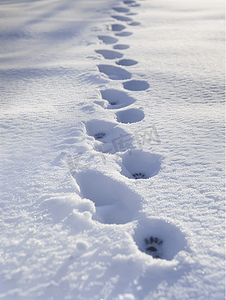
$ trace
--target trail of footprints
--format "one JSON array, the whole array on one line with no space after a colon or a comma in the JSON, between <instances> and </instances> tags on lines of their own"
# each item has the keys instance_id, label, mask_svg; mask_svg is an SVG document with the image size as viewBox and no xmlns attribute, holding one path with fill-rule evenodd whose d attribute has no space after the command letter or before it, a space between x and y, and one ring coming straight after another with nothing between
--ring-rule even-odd
<instances>
[{"instance_id":1,"label":"trail of footprints","mask_svg":"<svg viewBox=\"0 0 226 300\"><path fill-rule=\"evenodd\" d=\"M133 149L129 151L129 143L119 149L118 150L116 142L112 148L112 141L118 137L124 137L128 135L120 126L120 123L129 124L139 122L146 116L142 110L135 108L123 109L133 104L136 100L132 97L128 95L126 91L144 91L148 89L149 85L147 81L131 79L132 75L129 71L120 66L127 67L132 66L139 63L137 61L129 58L122 58L130 45L118 42L120 37L127 37L133 34L131 31L126 31L126 25L131 26L137 26L141 25L130 17L137 14L130 11L130 8L138 7L140 5L133 1L123 1L121 6L111 8L115 13L111 16L115 21L110 28L115 37L107 35L99 35L98 38L102 44L112 47L112 49L98 49L94 51L106 60L112 62L111 64L98 64L99 72L105 75L111 80L123 81L122 84L124 91L113 89L99 90L102 100L95 102L107 110L112 109L116 110L116 123L108 122L101 120L92 120L86 123L86 128L87 134L103 144L100 149L101 152L115 154L122 151L121 174L133 180L141 180L150 178L158 174L161 166L161 160L159 155L141 151L137 149ZM85 171L75 172L73 176L80 187L82 197L92 200L96 207L96 212L93 218L98 221L107 224L124 224L135 219L140 209L141 200L139 195L132 191L124 184L102 174L101 172L89 170L83 170ZM184 249L185 245L185 238L178 228L162 220L155 220L144 218L140 218L133 237L139 249L157 259L166 259L171 260L177 252Z\"/></svg>"}]
</instances>

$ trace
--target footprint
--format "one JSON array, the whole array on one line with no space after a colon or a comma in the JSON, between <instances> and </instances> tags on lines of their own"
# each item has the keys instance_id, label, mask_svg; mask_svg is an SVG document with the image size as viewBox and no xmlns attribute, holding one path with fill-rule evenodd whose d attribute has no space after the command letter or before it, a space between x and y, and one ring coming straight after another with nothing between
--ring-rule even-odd
<instances>
[{"instance_id":1,"label":"footprint","mask_svg":"<svg viewBox=\"0 0 226 300\"><path fill-rule=\"evenodd\" d=\"M120 58L124 55L121 53L116 51L110 50L95 50L96 53L100 54L106 59L111 59Z\"/></svg>"},{"instance_id":2,"label":"footprint","mask_svg":"<svg viewBox=\"0 0 226 300\"><path fill-rule=\"evenodd\" d=\"M137 3L135 1L131 0L126 0L122 2L127 5L133 4Z\"/></svg>"},{"instance_id":3,"label":"footprint","mask_svg":"<svg viewBox=\"0 0 226 300\"><path fill-rule=\"evenodd\" d=\"M132 21L134 22L128 23L128 25L133 26L138 26L142 23L138 22Z\"/></svg>"},{"instance_id":4,"label":"footprint","mask_svg":"<svg viewBox=\"0 0 226 300\"><path fill-rule=\"evenodd\" d=\"M147 179L152 177L158 174L159 171L161 166L161 158L159 155L148 152L146 152L138 150L134 150L131 152L127 152L121 156L122 158L122 169L121 174L129 178L138 179Z\"/></svg>"},{"instance_id":5,"label":"footprint","mask_svg":"<svg viewBox=\"0 0 226 300\"><path fill-rule=\"evenodd\" d=\"M112 26L111 24L112 31L121 31L125 29L126 27L120 24L113 24Z\"/></svg>"},{"instance_id":6,"label":"footprint","mask_svg":"<svg viewBox=\"0 0 226 300\"><path fill-rule=\"evenodd\" d=\"M123 82L123 87L128 90L135 91L140 91L147 90L149 88L149 84L145 81L137 80L133 80L129 81Z\"/></svg>"},{"instance_id":7,"label":"footprint","mask_svg":"<svg viewBox=\"0 0 226 300\"><path fill-rule=\"evenodd\" d=\"M138 62L134 60L130 59L122 59L118 61L116 61L116 64L124 66L131 66L137 64Z\"/></svg>"},{"instance_id":8,"label":"footprint","mask_svg":"<svg viewBox=\"0 0 226 300\"><path fill-rule=\"evenodd\" d=\"M118 44L116 45L115 46L114 44L113 49L124 50L129 48L131 46L124 44Z\"/></svg>"},{"instance_id":9,"label":"footprint","mask_svg":"<svg viewBox=\"0 0 226 300\"><path fill-rule=\"evenodd\" d=\"M123 183L109 177L100 172L91 170L88 170L75 174L74 177L81 190L81 196L94 202L96 208L96 212L93 216L93 219L106 224L124 224L129 222L133 220L139 210L140 197L136 193L132 191Z\"/></svg>"},{"instance_id":10,"label":"footprint","mask_svg":"<svg viewBox=\"0 0 226 300\"><path fill-rule=\"evenodd\" d=\"M164 221L160 219L148 219L145 217L139 219L139 224L138 224L133 237L140 251L152 256L153 258L157 258L169 260L172 260L178 252L186 249L186 244L185 235L174 225Z\"/></svg>"},{"instance_id":11,"label":"footprint","mask_svg":"<svg viewBox=\"0 0 226 300\"><path fill-rule=\"evenodd\" d=\"M128 8L120 7L113 7L114 10L118 12L123 13L129 12L129 9Z\"/></svg>"},{"instance_id":12,"label":"footprint","mask_svg":"<svg viewBox=\"0 0 226 300\"><path fill-rule=\"evenodd\" d=\"M135 102L135 99L132 97L128 96L128 94L122 91L117 90L113 89L108 89L100 91L102 98L103 99L108 101L109 102L109 106L106 107L109 109L116 109L128 106Z\"/></svg>"},{"instance_id":13,"label":"footprint","mask_svg":"<svg viewBox=\"0 0 226 300\"><path fill-rule=\"evenodd\" d=\"M123 37L132 35L133 33L132 32L128 32L124 31L125 32L116 33L115 36L123 36Z\"/></svg>"},{"instance_id":14,"label":"footprint","mask_svg":"<svg viewBox=\"0 0 226 300\"><path fill-rule=\"evenodd\" d=\"M109 133L117 124L100 120L91 120L85 123L87 134L94 137L97 140L101 140L105 137L106 138Z\"/></svg>"},{"instance_id":15,"label":"footprint","mask_svg":"<svg viewBox=\"0 0 226 300\"><path fill-rule=\"evenodd\" d=\"M126 110L117 112L116 114L117 118L117 121L121 123L133 123L141 121L144 117L145 116L143 112L144 111L142 111L138 109L133 108Z\"/></svg>"},{"instance_id":16,"label":"footprint","mask_svg":"<svg viewBox=\"0 0 226 300\"><path fill-rule=\"evenodd\" d=\"M100 40L105 44L113 44L119 41L118 40L118 39L113 37L107 36L101 35L103 36L98 36L99 41Z\"/></svg>"},{"instance_id":17,"label":"footprint","mask_svg":"<svg viewBox=\"0 0 226 300\"><path fill-rule=\"evenodd\" d=\"M123 152L129 149L131 143L133 142L134 138L131 134L128 133L120 127L117 123L113 123L100 120L91 120L85 123L87 134L94 137L96 140L101 142L103 143L99 145L93 149L99 152L114 154L117 152ZM100 156L101 154L99 153L100 154L95 154ZM103 154L102 154L102 159L103 157L104 159Z\"/></svg>"},{"instance_id":18,"label":"footprint","mask_svg":"<svg viewBox=\"0 0 226 300\"><path fill-rule=\"evenodd\" d=\"M114 66L110 65L102 65L102 64L97 66L100 72L103 73L109 77L109 79L115 80L119 80L130 79L131 77L131 73L119 67Z\"/></svg>"},{"instance_id":19,"label":"footprint","mask_svg":"<svg viewBox=\"0 0 226 300\"><path fill-rule=\"evenodd\" d=\"M132 21L132 18L123 16L113 15L111 17L117 20L127 22Z\"/></svg>"}]
</instances>

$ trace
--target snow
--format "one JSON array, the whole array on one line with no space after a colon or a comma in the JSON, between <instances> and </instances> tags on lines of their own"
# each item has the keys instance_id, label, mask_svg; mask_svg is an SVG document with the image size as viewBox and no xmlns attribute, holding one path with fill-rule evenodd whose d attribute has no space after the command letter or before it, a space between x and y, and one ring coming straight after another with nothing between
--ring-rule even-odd
<instances>
[{"instance_id":1,"label":"snow","mask_svg":"<svg viewBox=\"0 0 226 300\"><path fill-rule=\"evenodd\" d=\"M224 146L225 142L224 67L224 4L222 0L183 0L143 0L129 1L107 0L47 0L31 1L20 0L16 1L0 1L0 83L1 181L0 220L1 224L0 273L0 299L84 300L221 299L225 297L224 243L225 235Z\"/></svg>"}]
</instances>

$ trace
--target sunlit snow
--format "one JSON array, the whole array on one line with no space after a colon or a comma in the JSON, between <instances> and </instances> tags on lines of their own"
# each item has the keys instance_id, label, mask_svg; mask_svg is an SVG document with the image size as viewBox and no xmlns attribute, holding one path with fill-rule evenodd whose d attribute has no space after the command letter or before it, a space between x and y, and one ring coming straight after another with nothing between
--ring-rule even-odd
<instances>
[{"instance_id":1,"label":"sunlit snow","mask_svg":"<svg viewBox=\"0 0 226 300\"><path fill-rule=\"evenodd\" d=\"M0 280L0 299L47 300L165 300L172 299L223 300L225 291L224 260L225 223L224 218L224 163L225 97L224 80L224 0L136 0L132 1L104 0L24 0L4 1L0 3L0 77L1 187L0 211L1 215Z\"/></svg>"}]
</instances>

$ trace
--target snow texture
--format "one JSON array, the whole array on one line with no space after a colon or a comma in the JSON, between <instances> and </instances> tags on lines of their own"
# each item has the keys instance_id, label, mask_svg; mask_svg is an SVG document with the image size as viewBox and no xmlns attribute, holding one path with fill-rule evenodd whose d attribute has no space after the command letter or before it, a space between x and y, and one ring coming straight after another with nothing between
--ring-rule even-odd
<instances>
[{"instance_id":1,"label":"snow texture","mask_svg":"<svg viewBox=\"0 0 226 300\"><path fill-rule=\"evenodd\" d=\"M225 298L224 242L225 238L225 183L224 160L225 156L224 9L223 0L138 0L134 1L102 0L45 0L33 1L20 0L16 1L0 1L0 132L1 136L0 261L0 299L9 300L155 300L178 299L221 300Z\"/></svg>"}]
</instances>

